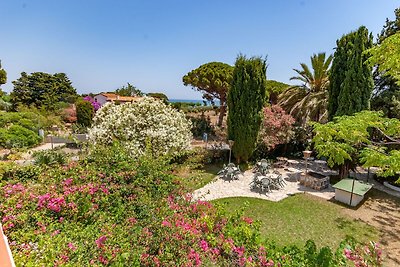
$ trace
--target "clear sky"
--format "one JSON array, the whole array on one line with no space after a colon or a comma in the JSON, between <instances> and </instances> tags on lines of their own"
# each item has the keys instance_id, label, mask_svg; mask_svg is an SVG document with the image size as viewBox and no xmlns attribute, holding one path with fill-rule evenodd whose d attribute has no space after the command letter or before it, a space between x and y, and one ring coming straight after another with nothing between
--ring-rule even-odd
<instances>
[{"instance_id":1,"label":"clear sky","mask_svg":"<svg viewBox=\"0 0 400 267\"><path fill-rule=\"evenodd\" d=\"M262 1L242 0L161 0L157 1L145 0L128 1L116 0L111 1L91 0L0 0L0 19L1 23L0 46L0 59L8 74L8 83L1 88L6 91L12 91L11 82L19 77L22 70L29 73L39 71L51 73L65 72L79 93L111 91L129 82L145 92L162 92L175 99L201 99L201 94L182 84L182 76L202 64L213 61L220 61L233 65L236 57L240 52L249 56L268 56L267 78L289 83L289 78L294 75L293 68L298 68L300 62L309 63L309 58L313 53L322 52L333 53L336 39L364 24L376 36L381 30L387 18L394 19L394 9L400 6L400 0L267 0Z\"/></svg>"}]
</instances>

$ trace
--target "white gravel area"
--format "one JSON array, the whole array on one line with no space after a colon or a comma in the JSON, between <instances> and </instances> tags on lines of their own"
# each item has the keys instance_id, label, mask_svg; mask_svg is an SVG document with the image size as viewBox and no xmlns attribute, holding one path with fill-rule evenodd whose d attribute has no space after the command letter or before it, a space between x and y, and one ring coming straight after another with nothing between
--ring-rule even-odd
<instances>
[{"instance_id":1,"label":"white gravel area","mask_svg":"<svg viewBox=\"0 0 400 267\"><path fill-rule=\"evenodd\" d=\"M296 182L287 181L287 171L280 169L284 179L285 179L286 185L281 189L263 193L251 190L249 185L253 178L253 174L250 170L245 172L238 180L226 181L218 177L215 178L212 182L193 192L193 199L208 200L206 201L217 199L231 197L251 197L269 200L272 201L279 201L291 195L299 193L308 193L326 199L330 199L334 197L334 190L331 186L324 190L318 191L303 186Z\"/></svg>"}]
</instances>

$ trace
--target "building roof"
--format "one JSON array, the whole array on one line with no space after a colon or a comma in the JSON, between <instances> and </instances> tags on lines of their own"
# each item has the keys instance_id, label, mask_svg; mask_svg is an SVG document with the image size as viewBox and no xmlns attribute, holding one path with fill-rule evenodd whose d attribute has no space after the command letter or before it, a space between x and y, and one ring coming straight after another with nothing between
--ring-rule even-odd
<instances>
[{"instance_id":1,"label":"building roof","mask_svg":"<svg viewBox=\"0 0 400 267\"><path fill-rule=\"evenodd\" d=\"M121 96L114 93L103 93L99 94L105 97L107 101L115 101L128 102L135 101L141 99L141 97L125 96Z\"/></svg>"},{"instance_id":2,"label":"building roof","mask_svg":"<svg viewBox=\"0 0 400 267\"><path fill-rule=\"evenodd\" d=\"M353 182L354 182L353 194L359 195L362 196L368 192L372 187L372 185L371 184L356 180L350 179L343 179L340 181L334 185L333 184L333 188L345 191L350 193L352 192Z\"/></svg>"}]
</instances>

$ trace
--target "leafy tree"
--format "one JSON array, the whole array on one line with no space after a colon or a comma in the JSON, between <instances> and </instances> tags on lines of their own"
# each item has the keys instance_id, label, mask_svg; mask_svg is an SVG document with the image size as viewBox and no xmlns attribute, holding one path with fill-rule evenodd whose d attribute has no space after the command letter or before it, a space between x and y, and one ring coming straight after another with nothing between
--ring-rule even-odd
<instances>
[{"instance_id":1,"label":"leafy tree","mask_svg":"<svg viewBox=\"0 0 400 267\"><path fill-rule=\"evenodd\" d=\"M371 54L371 57L366 61L372 66L377 65L379 71L385 75L389 75L396 79L396 83L400 86L400 32L386 38L382 43L367 50L367 52Z\"/></svg>"},{"instance_id":2,"label":"leafy tree","mask_svg":"<svg viewBox=\"0 0 400 267\"><path fill-rule=\"evenodd\" d=\"M370 100L373 88L372 69L364 62L369 56L363 52L372 47L372 34L369 34L367 28L362 25L358 30L345 35L337 41L337 47L335 52L330 75L329 97L328 108L329 117L331 120L334 116L351 115L360 111L365 110L370 108Z\"/></svg>"},{"instance_id":3,"label":"leafy tree","mask_svg":"<svg viewBox=\"0 0 400 267\"><path fill-rule=\"evenodd\" d=\"M76 103L76 109L77 123L83 126L87 127L91 126L93 117L94 115L94 109L92 104L91 103L91 102L85 100L81 100Z\"/></svg>"},{"instance_id":4,"label":"leafy tree","mask_svg":"<svg viewBox=\"0 0 400 267\"><path fill-rule=\"evenodd\" d=\"M301 70L295 69L294 70L298 75L291 78L291 80L298 80L302 82L302 85L290 87L279 96L278 104L299 122L303 127L309 121L325 122L327 118L327 89L329 85L329 68L332 61L332 56L326 57L325 53L320 53L318 54L314 54L311 59L312 72L310 69L305 63L301 63Z\"/></svg>"},{"instance_id":5,"label":"leafy tree","mask_svg":"<svg viewBox=\"0 0 400 267\"><path fill-rule=\"evenodd\" d=\"M269 102L272 104L276 104L278 99L279 94L280 94L286 90L289 86L289 85L278 81L272 80L267 80L266 87L267 85L267 92L269 92Z\"/></svg>"},{"instance_id":6,"label":"leafy tree","mask_svg":"<svg viewBox=\"0 0 400 267\"><path fill-rule=\"evenodd\" d=\"M239 55L236 60L232 78L232 84L228 94L228 106L229 110L228 117L228 138L234 141L233 152L238 162L242 161L247 161L253 152L256 146L257 137L262 119L262 115L261 111L267 98L266 83L266 73L267 67L266 60L258 57L247 58L243 55Z\"/></svg>"},{"instance_id":7,"label":"leafy tree","mask_svg":"<svg viewBox=\"0 0 400 267\"><path fill-rule=\"evenodd\" d=\"M364 164L364 167L379 167L380 171L379 175L386 176L397 175L400 171L400 120L396 119L390 119L383 116L382 112L368 111L363 111L350 116L335 117L334 120L326 124L314 124L314 131L315 135L313 141L319 156L328 158L328 166L340 166L340 176L344 177L348 175L349 168L354 165L359 161Z\"/></svg>"},{"instance_id":8,"label":"leafy tree","mask_svg":"<svg viewBox=\"0 0 400 267\"><path fill-rule=\"evenodd\" d=\"M387 74L384 68L380 67L374 69L373 76L375 85L371 101L371 109L376 110L382 110L388 117L400 119L400 85L396 83L399 79ZM383 43L385 39L397 33L400 33L400 8L395 9L395 20L391 20L387 19L386 23L381 32L378 36L378 40L376 44L378 47ZM376 63L380 63L376 57Z\"/></svg>"},{"instance_id":9,"label":"leafy tree","mask_svg":"<svg viewBox=\"0 0 400 267\"><path fill-rule=\"evenodd\" d=\"M143 96L144 94L142 91L131 84L129 83L127 83L127 86L123 86L115 91L115 93L121 96Z\"/></svg>"},{"instance_id":10,"label":"leafy tree","mask_svg":"<svg viewBox=\"0 0 400 267\"><path fill-rule=\"evenodd\" d=\"M220 101L220 112L218 122L218 126L222 126L223 118L226 112L226 106L227 94L229 90L232 77L233 67L227 64L219 62L211 62L202 65L196 69L183 76L183 82L185 86L189 85L193 88L203 93L203 98L210 101L217 99Z\"/></svg>"},{"instance_id":11,"label":"leafy tree","mask_svg":"<svg viewBox=\"0 0 400 267\"><path fill-rule=\"evenodd\" d=\"M165 103L166 104L167 104L169 100L167 96L165 94L161 93L148 93L147 96L148 96L159 99Z\"/></svg>"},{"instance_id":12,"label":"leafy tree","mask_svg":"<svg viewBox=\"0 0 400 267\"><path fill-rule=\"evenodd\" d=\"M7 74L5 70L1 67L1 59L0 62L0 87L3 83L4 85L7 81ZM0 88L0 96L2 96L4 94L2 90Z\"/></svg>"},{"instance_id":13,"label":"leafy tree","mask_svg":"<svg viewBox=\"0 0 400 267\"><path fill-rule=\"evenodd\" d=\"M22 104L28 106L33 105L37 107L44 107L47 109L56 109L58 102L74 102L77 96L76 90L72 86L71 82L65 73L50 74L41 72L35 72L30 75L22 71L20 78L13 82L14 88L10 95L12 103L15 107Z\"/></svg>"}]
</instances>

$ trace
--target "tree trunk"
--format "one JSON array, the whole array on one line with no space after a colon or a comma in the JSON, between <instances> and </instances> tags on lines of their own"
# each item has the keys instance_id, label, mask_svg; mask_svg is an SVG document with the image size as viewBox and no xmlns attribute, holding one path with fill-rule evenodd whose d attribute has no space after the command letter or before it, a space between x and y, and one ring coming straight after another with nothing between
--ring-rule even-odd
<instances>
[{"instance_id":1,"label":"tree trunk","mask_svg":"<svg viewBox=\"0 0 400 267\"><path fill-rule=\"evenodd\" d=\"M342 179L346 177L348 177L350 168L350 163L346 162L344 164L339 167L339 178Z\"/></svg>"},{"instance_id":2,"label":"tree trunk","mask_svg":"<svg viewBox=\"0 0 400 267\"><path fill-rule=\"evenodd\" d=\"M226 108L225 101L222 101L222 98L220 101L220 111L218 120L218 124L216 124L220 127L222 126L223 120L224 117L226 112Z\"/></svg>"}]
</instances>

